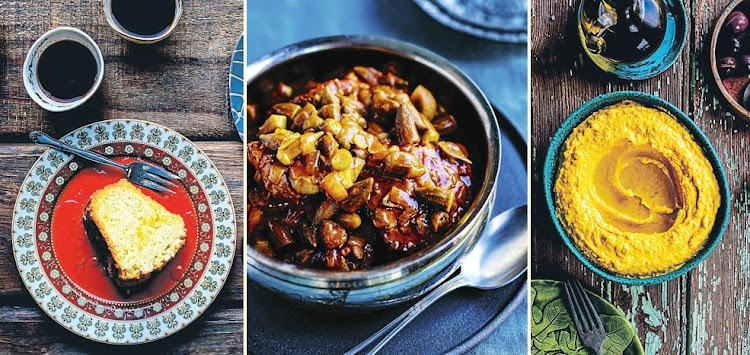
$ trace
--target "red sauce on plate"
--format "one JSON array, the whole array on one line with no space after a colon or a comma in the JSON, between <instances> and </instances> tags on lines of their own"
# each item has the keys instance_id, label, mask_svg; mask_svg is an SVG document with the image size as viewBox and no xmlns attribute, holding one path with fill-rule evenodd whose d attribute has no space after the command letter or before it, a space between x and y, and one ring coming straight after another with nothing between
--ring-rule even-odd
<instances>
[{"instance_id":1,"label":"red sauce on plate","mask_svg":"<svg viewBox=\"0 0 750 355\"><path fill-rule=\"evenodd\" d=\"M125 177L124 172L118 169L97 165L83 169L74 176L63 190L57 200L52 218L51 231L51 239L55 255L62 269L69 279L91 295L104 300L116 302L138 302L162 295L178 283L187 270L196 251L198 229L197 220L191 199L183 187L177 188L176 194L163 194L138 186L140 190L161 204L171 212L181 215L186 225L187 232L186 243L176 256L166 267L151 278L145 287L129 296L120 291L106 273L85 231L82 220L84 209L91 195L96 191ZM115 158L116 161L126 163L136 160L132 158Z\"/></svg>"}]
</instances>

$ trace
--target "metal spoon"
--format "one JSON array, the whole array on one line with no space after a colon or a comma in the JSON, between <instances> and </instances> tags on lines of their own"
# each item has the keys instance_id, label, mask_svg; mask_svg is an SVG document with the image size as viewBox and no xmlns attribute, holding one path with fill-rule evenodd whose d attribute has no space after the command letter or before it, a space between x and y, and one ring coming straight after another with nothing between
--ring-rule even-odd
<instances>
[{"instance_id":1,"label":"metal spoon","mask_svg":"<svg viewBox=\"0 0 750 355\"><path fill-rule=\"evenodd\" d=\"M460 269L457 275L436 288L409 309L373 335L345 354L353 355L358 353L377 340L382 338L367 354L375 354L403 328L425 309L441 297L458 288L469 287L487 290L502 287L515 279L527 270L528 239L527 206L522 206L505 211L491 220L486 226L484 231L470 251L463 255L459 261Z\"/></svg>"}]
</instances>

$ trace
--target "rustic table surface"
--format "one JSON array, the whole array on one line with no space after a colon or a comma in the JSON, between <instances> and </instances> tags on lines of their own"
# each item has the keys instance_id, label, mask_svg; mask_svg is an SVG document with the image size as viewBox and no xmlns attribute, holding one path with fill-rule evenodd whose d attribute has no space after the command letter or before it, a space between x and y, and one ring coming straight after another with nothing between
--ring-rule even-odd
<instances>
[{"instance_id":1,"label":"rustic table surface","mask_svg":"<svg viewBox=\"0 0 750 355\"><path fill-rule=\"evenodd\" d=\"M748 300L750 296L750 247L747 242L750 231L748 215L750 197L746 178L750 170L747 143L750 139L750 124L727 113L728 105L723 103L708 68L707 49L714 23L729 0L689 0L684 2L688 20L687 42L677 62L666 71L650 79L638 82L620 81L604 75L590 62L581 61L582 49L576 33L571 34L571 25L575 23L579 1L566 1L533 1L531 62L532 112L532 200L533 208L532 278L565 280L569 275L581 279L584 284L613 303L635 327L647 353L678 354L692 353L701 354L723 349L727 353L742 354L750 352L750 339L747 318ZM708 257L692 271L681 277L662 284L643 287L630 287L606 281L583 266L564 245L554 229L545 205L542 188L542 166L551 138L564 119L583 103L605 93L621 90L638 90L661 97L688 114L706 134L721 159L729 180L731 196L731 216L728 227L720 243Z\"/></svg>"},{"instance_id":2,"label":"rustic table surface","mask_svg":"<svg viewBox=\"0 0 750 355\"><path fill-rule=\"evenodd\" d=\"M118 37L105 20L102 0L46 0L42 1L0 1L0 353L79 352L117 352L241 353L243 344L243 291L242 234L243 148L230 117L228 105L228 74L231 55L243 27L243 0L204 1L184 0L182 18L174 33L164 41L150 46L138 46ZM40 129L58 138L81 126L106 119L142 119L172 128L196 143L216 165L228 185L237 217L238 235L234 263L228 279L217 299L202 316L185 329L160 341L132 347L113 347L80 338L57 324L38 307L23 285L15 265L11 240L11 222L14 203L24 178L35 161L47 149L31 144L27 133ZM33 42L46 31L59 26L73 26L89 34L101 48L105 63L105 75L98 93L82 107L65 113L55 114L44 111L33 102L25 91L21 78L24 59Z\"/></svg>"}]
</instances>

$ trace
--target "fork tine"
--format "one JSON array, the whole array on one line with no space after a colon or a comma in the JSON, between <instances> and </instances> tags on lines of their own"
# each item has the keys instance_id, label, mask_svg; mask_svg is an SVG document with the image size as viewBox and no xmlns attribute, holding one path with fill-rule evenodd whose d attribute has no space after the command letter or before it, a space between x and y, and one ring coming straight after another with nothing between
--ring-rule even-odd
<instances>
[{"instance_id":1,"label":"fork tine","mask_svg":"<svg viewBox=\"0 0 750 355\"><path fill-rule=\"evenodd\" d=\"M148 167L147 172L150 173L154 174L166 179L177 180L181 180L181 178L180 177L161 168L155 167L157 166L147 165Z\"/></svg>"},{"instance_id":2,"label":"fork tine","mask_svg":"<svg viewBox=\"0 0 750 355\"><path fill-rule=\"evenodd\" d=\"M594 317L591 313L591 311L586 303L586 301L588 298L580 283L577 283L575 279L571 284L571 288L573 289L573 293L578 294L578 303L581 308L581 316L585 318L587 327L586 329L590 331L594 328Z\"/></svg>"},{"instance_id":3,"label":"fork tine","mask_svg":"<svg viewBox=\"0 0 750 355\"><path fill-rule=\"evenodd\" d=\"M170 194L175 194L175 192L163 186L153 182L149 180L144 180L139 184L147 188L158 191L163 192L172 193Z\"/></svg>"},{"instance_id":4,"label":"fork tine","mask_svg":"<svg viewBox=\"0 0 750 355\"><path fill-rule=\"evenodd\" d=\"M568 297L569 303L572 309L572 317L575 324L576 330L581 331L585 329L581 325L580 312L576 303L577 297L573 293L569 282L565 282L564 284L567 297Z\"/></svg>"},{"instance_id":5,"label":"fork tine","mask_svg":"<svg viewBox=\"0 0 750 355\"><path fill-rule=\"evenodd\" d=\"M179 186L166 179L150 172L147 172L144 176L144 177L161 185L164 185L176 188Z\"/></svg>"},{"instance_id":6,"label":"fork tine","mask_svg":"<svg viewBox=\"0 0 750 355\"><path fill-rule=\"evenodd\" d=\"M592 326L598 328L603 329L603 325L600 319L597 315L597 312L590 299L585 293L584 289L578 280L574 280L581 293L584 297L584 302L588 311Z\"/></svg>"},{"instance_id":7,"label":"fork tine","mask_svg":"<svg viewBox=\"0 0 750 355\"><path fill-rule=\"evenodd\" d=\"M596 327L594 319L597 318L591 313L596 311L594 309L592 312L593 306L590 309L586 301L590 302L581 284L575 280L571 282L571 286L573 293L577 294L577 298L579 303L579 307L581 307L581 311L582 317L584 317L587 324L587 330L592 330Z\"/></svg>"},{"instance_id":8,"label":"fork tine","mask_svg":"<svg viewBox=\"0 0 750 355\"><path fill-rule=\"evenodd\" d=\"M566 295L567 294L573 320L575 324L576 330L584 346L593 350L597 355L601 355L603 346L606 340L606 334L598 314L585 290L579 281L575 279L571 279L564 283Z\"/></svg>"}]
</instances>

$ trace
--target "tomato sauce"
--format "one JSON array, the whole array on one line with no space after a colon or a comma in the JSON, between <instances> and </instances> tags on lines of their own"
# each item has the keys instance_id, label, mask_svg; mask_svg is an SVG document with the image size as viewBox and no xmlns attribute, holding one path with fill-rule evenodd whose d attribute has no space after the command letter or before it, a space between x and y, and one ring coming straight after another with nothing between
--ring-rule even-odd
<instances>
[{"instance_id":1,"label":"tomato sauce","mask_svg":"<svg viewBox=\"0 0 750 355\"><path fill-rule=\"evenodd\" d=\"M163 194L138 186L141 191L165 207L169 211L180 215L185 222L187 232L185 244L175 257L164 269L152 276L145 286L128 296L121 291L109 277L104 268L105 260L100 260L84 229L82 219L87 202L94 192L126 177L123 171L114 168L97 165L84 168L71 179L58 197L52 217L51 230L51 239L55 256L66 276L83 290L100 299L116 302L141 302L164 294L177 284L189 268L196 251L198 235L198 223L193 204L187 192L183 187L175 188L176 194ZM114 160L125 164L136 160L132 158L114 158Z\"/></svg>"}]
</instances>

